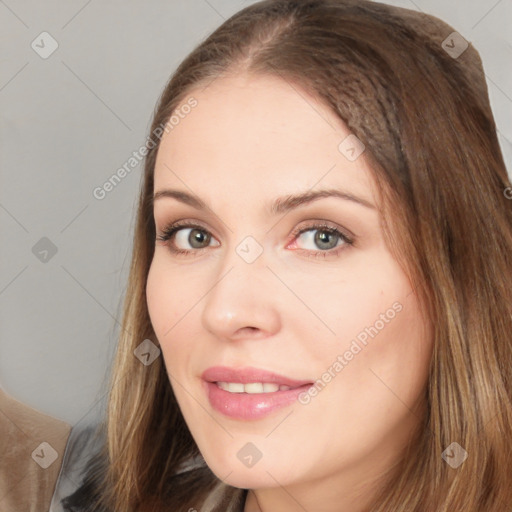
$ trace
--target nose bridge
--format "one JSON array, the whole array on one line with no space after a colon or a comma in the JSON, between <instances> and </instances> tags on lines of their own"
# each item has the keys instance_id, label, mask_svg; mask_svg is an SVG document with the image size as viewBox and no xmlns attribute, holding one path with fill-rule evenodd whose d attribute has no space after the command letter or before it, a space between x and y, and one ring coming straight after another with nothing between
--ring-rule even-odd
<instances>
[{"instance_id":1,"label":"nose bridge","mask_svg":"<svg viewBox=\"0 0 512 512\"><path fill-rule=\"evenodd\" d=\"M222 262L218 268L212 288L205 298L203 313L203 321L205 328L219 336L228 338L234 335L237 330L249 327L266 331L271 331L275 329L278 321L278 313L275 309L272 296L269 292L269 280L273 277L266 265L268 260L262 244L251 235L245 235L238 243L234 243L222 256Z\"/></svg>"}]
</instances>

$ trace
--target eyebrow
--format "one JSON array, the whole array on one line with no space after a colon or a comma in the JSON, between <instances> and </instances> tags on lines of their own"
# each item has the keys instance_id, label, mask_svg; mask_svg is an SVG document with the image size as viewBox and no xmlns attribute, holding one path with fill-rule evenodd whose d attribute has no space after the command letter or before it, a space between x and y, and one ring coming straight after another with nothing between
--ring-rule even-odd
<instances>
[{"instance_id":1,"label":"eyebrow","mask_svg":"<svg viewBox=\"0 0 512 512\"><path fill-rule=\"evenodd\" d=\"M308 191L294 195L287 195L276 198L269 206L268 211L273 215L277 215L318 200L322 198L334 197L353 202L360 205L371 209L375 209L374 205L368 201L343 190L335 189L322 189L324 190ZM153 203L157 200L164 197L173 198L181 202L200 210L207 209L211 211L211 208L203 201L199 197L184 191L172 189L164 189L156 192L153 197Z\"/></svg>"}]
</instances>

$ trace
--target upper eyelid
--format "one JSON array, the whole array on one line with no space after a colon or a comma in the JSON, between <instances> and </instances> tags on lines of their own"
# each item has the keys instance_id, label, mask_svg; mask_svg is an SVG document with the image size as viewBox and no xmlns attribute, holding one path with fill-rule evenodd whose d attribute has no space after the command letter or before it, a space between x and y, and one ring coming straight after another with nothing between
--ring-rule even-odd
<instances>
[{"instance_id":1,"label":"upper eyelid","mask_svg":"<svg viewBox=\"0 0 512 512\"><path fill-rule=\"evenodd\" d=\"M356 237L351 231L335 222L322 219L310 219L310 220L298 222L299 225L304 222L308 224L302 226L301 228L295 227L291 230L294 232L302 230L312 229L322 227L334 229L338 229L341 231L345 231L352 236ZM211 234L213 234L211 229L200 221L196 220L190 220L187 218L180 219L167 223L163 223L162 231L171 228L192 228L196 226L207 231Z\"/></svg>"},{"instance_id":2,"label":"upper eyelid","mask_svg":"<svg viewBox=\"0 0 512 512\"><path fill-rule=\"evenodd\" d=\"M304 232L314 230L321 230L321 229L338 231L343 237L345 237L353 243L357 237L356 235L346 228L332 221L327 221L323 219L310 219L301 227L296 226L291 231L291 235L296 238ZM165 225L162 231L163 233L168 230L173 230L173 236L179 231L183 229L192 229L198 227L206 232L217 240L217 236L213 234L211 229L201 223L200 221L186 219L180 219Z\"/></svg>"}]
</instances>

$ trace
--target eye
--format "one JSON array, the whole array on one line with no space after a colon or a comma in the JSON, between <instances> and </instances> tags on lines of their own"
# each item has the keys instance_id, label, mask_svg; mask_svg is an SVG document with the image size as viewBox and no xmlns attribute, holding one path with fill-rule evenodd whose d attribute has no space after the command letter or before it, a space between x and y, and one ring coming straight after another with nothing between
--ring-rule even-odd
<instances>
[{"instance_id":1,"label":"eye","mask_svg":"<svg viewBox=\"0 0 512 512\"><path fill-rule=\"evenodd\" d=\"M185 221L178 221L164 229L161 235L157 236L157 239L167 244L171 252L177 254L187 254L191 252L198 252L208 247L209 243L213 239L210 233L202 226ZM195 251L184 248L176 247L176 245L185 245L189 244Z\"/></svg>"},{"instance_id":2,"label":"eye","mask_svg":"<svg viewBox=\"0 0 512 512\"><path fill-rule=\"evenodd\" d=\"M321 222L297 229L293 232L294 238L295 236L293 245L297 245L297 241L301 239L311 246L311 248L299 249L308 252L310 257L319 257L336 256L342 250L354 243L354 237L345 233L337 227L325 222ZM315 250L314 246L319 247L321 250Z\"/></svg>"},{"instance_id":3,"label":"eye","mask_svg":"<svg viewBox=\"0 0 512 512\"><path fill-rule=\"evenodd\" d=\"M311 224L305 227L295 229L292 233L294 240L293 245L297 245L297 241L301 238L311 245L317 245L321 250L299 248L298 250L307 252L309 257L319 257L336 256L342 250L354 243L354 236L346 233L340 228L324 221ZM178 221L164 228L161 234L157 236L157 240L164 242L173 254L187 255L200 252L209 247L213 238L208 230L202 226L188 221ZM215 246L219 246L218 241Z\"/></svg>"}]
</instances>

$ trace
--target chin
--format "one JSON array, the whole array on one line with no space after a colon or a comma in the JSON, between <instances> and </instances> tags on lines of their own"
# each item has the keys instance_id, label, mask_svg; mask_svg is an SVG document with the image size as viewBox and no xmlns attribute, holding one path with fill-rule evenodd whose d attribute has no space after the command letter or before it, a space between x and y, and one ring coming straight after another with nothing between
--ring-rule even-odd
<instances>
[{"instance_id":1,"label":"chin","mask_svg":"<svg viewBox=\"0 0 512 512\"><path fill-rule=\"evenodd\" d=\"M262 467L257 471L255 467L251 469L233 470L228 476L228 473L221 474L215 471L214 472L216 476L230 486L245 489L254 489L274 487L276 486L276 481ZM278 476L276 479L281 482Z\"/></svg>"},{"instance_id":2,"label":"chin","mask_svg":"<svg viewBox=\"0 0 512 512\"><path fill-rule=\"evenodd\" d=\"M275 466L280 462L273 460L265 460L263 458L257 462L251 467L247 467L236 456L232 457L225 453L220 457L210 456L203 456L208 466L216 476L227 484L234 487L246 489L268 488L277 486L276 481L283 485L289 485L290 475L284 466Z\"/></svg>"}]
</instances>

